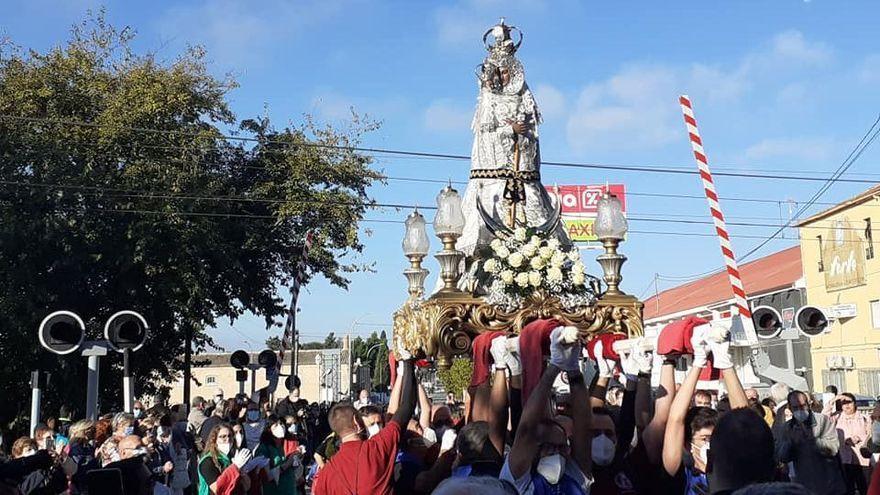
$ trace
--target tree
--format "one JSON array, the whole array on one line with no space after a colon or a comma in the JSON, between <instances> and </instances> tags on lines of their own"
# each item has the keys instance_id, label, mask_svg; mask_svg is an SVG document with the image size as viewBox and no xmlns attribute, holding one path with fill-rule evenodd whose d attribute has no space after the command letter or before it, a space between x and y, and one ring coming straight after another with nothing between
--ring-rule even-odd
<instances>
[{"instance_id":1,"label":"tree","mask_svg":"<svg viewBox=\"0 0 880 495\"><path fill-rule=\"evenodd\" d=\"M281 350L282 346L282 342L280 337L276 336L272 336L266 339L265 344L266 348L276 352Z\"/></svg>"},{"instance_id":2,"label":"tree","mask_svg":"<svg viewBox=\"0 0 880 495\"><path fill-rule=\"evenodd\" d=\"M447 392L451 392L460 397L462 392L469 386L473 372L473 362L467 358L454 358L451 367L447 370L439 370L437 374L438 378L441 382Z\"/></svg>"},{"instance_id":3,"label":"tree","mask_svg":"<svg viewBox=\"0 0 880 495\"><path fill-rule=\"evenodd\" d=\"M362 250L357 227L371 201L366 191L379 175L370 169L371 158L353 151L361 136L377 127L354 116L351 125L343 130L321 125L308 118L296 126L277 130L267 118L237 120L226 99L237 83L210 75L204 50L196 47L167 62L153 53L139 54L132 49L133 31L107 25L102 11L72 29L68 43L45 52L0 46L0 212L0 355L12 357L0 364L0 419L7 420L28 408L28 370L41 368L54 374L43 403L50 412L64 403L82 408L85 364L81 358L51 356L37 348L36 327L45 314L58 309L70 309L85 318L90 338L97 338L107 317L119 309L135 309L149 321L151 336L145 347L131 356L138 394L154 394L181 369L185 329L193 330L195 353L213 345L206 331L220 317L236 318L246 312L258 313L270 327L285 309L277 287L290 285L307 231L315 232L303 282L319 274L344 289L349 284L345 274L370 266L345 262ZM102 410L121 404L121 359L113 354L101 361ZM231 131L246 142L223 137Z\"/></svg>"}]
</instances>

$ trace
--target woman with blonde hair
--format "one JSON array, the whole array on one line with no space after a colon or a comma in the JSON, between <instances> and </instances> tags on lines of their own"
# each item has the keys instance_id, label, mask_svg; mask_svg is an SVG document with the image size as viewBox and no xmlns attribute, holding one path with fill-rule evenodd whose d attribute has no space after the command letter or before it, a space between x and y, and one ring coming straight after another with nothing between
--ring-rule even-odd
<instances>
[{"instance_id":1,"label":"woman with blonde hair","mask_svg":"<svg viewBox=\"0 0 880 495\"><path fill-rule=\"evenodd\" d=\"M86 476L89 471L100 468L100 462L95 456L95 444L96 422L89 420L80 420L70 426L69 431L69 457L77 466L77 471L72 477L72 493L78 493L86 491Z\"/></svg>"}]
</instances>

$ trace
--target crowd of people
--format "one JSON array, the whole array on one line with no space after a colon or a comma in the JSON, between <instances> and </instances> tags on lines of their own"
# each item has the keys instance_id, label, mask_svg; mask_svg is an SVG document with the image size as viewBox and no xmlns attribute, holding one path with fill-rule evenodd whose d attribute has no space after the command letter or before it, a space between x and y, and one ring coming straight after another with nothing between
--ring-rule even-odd
<instances>
[{"instance_id":1,"label":"crowd of people","mask_svg":"<svg viewBox=\"0 0 880 495\"><path fill-rule=\"evenodd\" d=\"M387 404L374 404L366 390L354 401L320 405L301 400L298 388L275 402L266 389L251 396L193 398L190 407L134 404L133 412L102 416L96 421L72 421L65 412L12 443L0 464L0 494L155 494L230 495L473 494L803 494L880 494L880 470L872 470L880 444L880 406L869 415L859 411L853 395L830 388L817 396L779 383L761 390L743 388L735 369L727 329L718 323L678 322L664 329L655 349L638 341L617 352L612 336L598 336L582 348L575 329L547 319L529 324L518 336L494 332L479 335L473 342L474 374L461 402L451 393L443 403L433 403L416 377L418 368L405 352L392 367L392 390ZM652 387L651 374L659 365L659 386ZM706 378L722 385L706 389ZM687 371L676 384L676 369Z\"/></svg>"}]
</instances>

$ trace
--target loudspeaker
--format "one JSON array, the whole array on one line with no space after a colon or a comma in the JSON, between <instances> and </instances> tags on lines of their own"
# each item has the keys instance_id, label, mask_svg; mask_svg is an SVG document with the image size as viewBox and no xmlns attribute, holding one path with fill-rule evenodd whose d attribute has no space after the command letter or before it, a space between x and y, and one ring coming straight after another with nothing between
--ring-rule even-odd
<instances>
[{"instance_id":1,"label":"loudspeaker","mask_svg":"<svg viewBox=\"0 0 880 495\"><path fill-rule=\"evenodd\" d=\"M50 314L43 319L38 328L38 338L41 345L50 352L61 355L72 353L79 349L84 339L85 329L83 320L75 313L68 311L57 311Z\"/></svg>"},{"instance_id":2,"label":"loudspeaker","mask_svg":"<svg viewBox=\"0 0 880 495\"><path fill-rule=\"evenodd\" d=\"M124 310L116 313L107 320L104 331L104 336L110 346L117 351L122 352L126 350L135 351L139 350L143 345L146 340L148 333L148 326L144 317L135 311L128 310Z\"/></svg>"},{"instance_id":3,"label":"loudspeaker","mask_svg":"<svg viewBox=\"0 0 880 495\"><path fill-rule=\"evenodd\" d=\"M820 308L813 306L803 306L797 312L795 316L795 322L797 327L802 334L811 337L819 335L825 331L829 324L829 320L827 316Z\"/></svg>"},{"instance_id":4,"label":"loudspeaker","mask_svg":"<svg viewBox=\"0 0 880 495\"><path fill-rule=\"evenodd\" d=\"M259 353L258 358L258 364L266 368L272 368L276 366L278 361L276 353L271 350L267 349Z\"/></svg>"},{"instance_id":5,"label":"loudspeaker","mask_svg":"<svg viewBox=\"0 0 880 495\"><path fill-rule=\"evenodd\" d=\"M246 351L242 350L236 350L230 357L230 363L234 368L241 369L246 368L249 364L250 360L250 356Z\"/></svg>"},{"instance_id":6,"label":"loudspeaker","mask_svg":"<svg viewBox=\"0 0 880 495\"><path fill-rule=\"evenodd\" d=\"M752 318L755 328L758 337L762 339L769 339L777 337L781 333L783 325L780 313L775 309L769 306L760 306L752 309Z\"/></svg>"}]
</instances>

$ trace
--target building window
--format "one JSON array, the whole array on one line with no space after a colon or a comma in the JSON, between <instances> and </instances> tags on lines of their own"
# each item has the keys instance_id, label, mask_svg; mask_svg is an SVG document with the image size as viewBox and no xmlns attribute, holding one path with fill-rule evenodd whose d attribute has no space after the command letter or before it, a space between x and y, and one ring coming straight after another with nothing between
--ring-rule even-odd
<instances>
[{"instance_id":1,"label":"building window","mask_svg":"<svg viewBox=\"0 0 880 495\"><path fill-rule=\"evenodd\" d=\"M823 389L831 385L835 385L840 392L846 390L845 383L845 370L829 370L825 369L827 370L822 370Z\"/></svg>"},{"instance_id":2,"label":"building window","mask_svg":"<svg viewBox=\"0 0 880 495\"><path fill-rule=\"evenodd\" d=\"M216 376L207 376L205 382L206 385L216 385L217 381Z\"/></svg>"},{"instance_id":3,"label":"building window","mask_svg":"<svg viewBox=\"0 0 880 495\"><path fill-rule=\"evenodd\" d=\"M866 259L873 259L874 255L873 242L872 230L871 217L863 219L865 220L865 230L864 234L867 246L866 249Z\"/></svg>"},{"instance_id":4,"label":"building window","mask_svg":"<svg viewBox=\"0 0 880 495\"><path fill-rule=\"evenodd\" d=\"M818 269L819 273L824 272L823 253L823 240L821 235L817 235L816 237L818 241L819 252Z\"/></svg>"},{"instance_id":5,"label":"building window","mask_svg":"<svg viewBox=\"0 0 880 495\"><path fill-rule=\"evenodd\" d=\"M870 397L875 397L880 396L880 369L865 369L863 370L859 370L859 390L860 394L869 396Z\"/></svg>"},{"instance_id":6,"label":"building window","mask_svg":"<svg viewBox=\"0 0 880 495\"><path fill-rule=\"evenodd\" d=\"M872 326L876 329L880 329L880 300L869 301L872 319Z\"/></svg>"}]
</instances>

